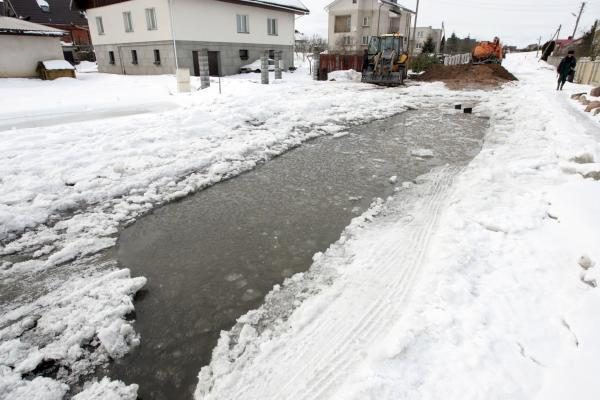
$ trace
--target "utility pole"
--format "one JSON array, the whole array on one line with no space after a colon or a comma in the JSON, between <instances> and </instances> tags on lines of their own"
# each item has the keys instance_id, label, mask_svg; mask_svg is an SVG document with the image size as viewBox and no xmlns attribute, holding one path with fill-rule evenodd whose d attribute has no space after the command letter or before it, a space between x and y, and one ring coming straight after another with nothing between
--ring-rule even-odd
<instances>
[{"instance_id":1,"label":"utility pole","mask_svg":"<svg viewBox=\"0 0 600 400\"><path fill-rule=\"evenodd\" d=\"M580 21L580 18L583 12L586 2L582 2L580 10L578 15L577 18L574 30L573 31L572 38L575 39L576 32Z\"/></svg>"},{"instance_id":2,"label":"utility pole","mask_svg":"<svg viewBox=\"0 0 600 400\"><path fill-rule=\"evenodd\" d=\"M417 21L419 6L419 0L417 0L416 3L415 18L414 23L413 36L413 40L412 47L409 42L409 45L411 49L410 55L412 55L414 52L414 48L416 44L416 35Z\"/></svg>"}]
</instances>

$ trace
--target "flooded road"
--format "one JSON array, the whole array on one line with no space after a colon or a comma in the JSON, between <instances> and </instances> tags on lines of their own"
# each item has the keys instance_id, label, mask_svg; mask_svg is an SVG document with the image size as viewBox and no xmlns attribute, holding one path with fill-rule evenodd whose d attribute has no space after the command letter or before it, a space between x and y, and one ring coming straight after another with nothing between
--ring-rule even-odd
<instances>
[{"instance_id":1,"label":"flooded road","mask_svg":"<svg viewBox=\"0 0 600 400\"><path fill-rule=\"evenodd\" d=\"M114 254L120 265L131 269L133 275L148 277L148 285L136 298L135 330L141 334L142 344L123 359L114 362L107 373L114 378L140 385L140 399L191 399L200 368L208 363L220 331L230 329L241 315L261 305L263 296L286 277L308 269L316 252L323 251L338 238L351 219L366 210L375 197L388 197L401 182L411 180L435 167L449 163L456 165L465 164L479 152L488 121L472 115L458 114L448 107L444 110L434 109L406 112L387 119L351 128L348 135L339 138L325 137L311 141L245 174L207 189L181 201L164 206L123 231ZM390 183L391 176L397 176L397 184Z\"/></svg>"}]
</instances>

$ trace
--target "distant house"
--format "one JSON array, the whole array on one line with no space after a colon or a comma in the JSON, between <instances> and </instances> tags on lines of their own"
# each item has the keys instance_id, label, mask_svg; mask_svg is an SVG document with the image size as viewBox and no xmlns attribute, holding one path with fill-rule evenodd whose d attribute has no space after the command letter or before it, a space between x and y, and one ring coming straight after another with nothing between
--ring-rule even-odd
<instances>
[{"instance_id":1,"label":"distant house","mask_svg":"<svg viewBox=\"0 0 600 400\"><path fill-rule=\"evenodd\" d=\"M367 48L371 36L392 33L401 35L404 39L404 47L408 49L408 37L410 32L411 18L412 11L393 0L335 0L324 8L328 13L328 36L329 48L334 51L340 51L350 53L358 53Z\"/></svg>"},{"instance_id":2,"label":"distant house","mask_svg":"<svg viewBox=\"0 0 600 400\"><path fill-rule=\"evenodd\" d=\"M36 23L59 29L67 32L62 41L64 54L64 58L73 63L82 60L93 60L93 49L91 45L91 40L88 27L88 22L83 11L71 0L6 0L6 15L11 16Z\"/></svg>"},{"instance_id":3,"label":"distant house","mask_svg":"<svg viewBox=\"0 0 600 400\"><path fill-rule=\"evenodd\" d=\"M292 66L295 36L295 16L306 14L310 11L298 0L78 0L86 10L91 26L91 34L96 53L99 71L120 74L171 74L177 68L188 68L193 75L199 75L199 53L203 48L208 50L210 75L225 75L238 73L241 66L251 63L267 52L273 58L275 51L281 51L285 68Z\"/></svg>"},{"instance_id":4,"label":"distant house","mask_svg":"<svg viewBox=\"0 0 600 400\"><path fill-rule=\"evenodd\" d=\"M36 69L39 61L63 59L63 51L61 45L61 39L67 32L54 28L10 17L0 17L0 77L34 77L38 75Z\"/></svg>"},{"instance_id":5,"label":"distant house","mask_svg":"<svg viewBox=\"0 0 600 400\"><path fill-rule=\"evenodd\" d=\"M435 29L430 26L428 27L417 27L416 30L411 29L411 47L414 42L414 54L419 54L422 52L423 46L429 37L431 37L433 41L434 45L434 53L439 53L440 52L442 36L442 29Z\"/></svg>"}]
</instances>

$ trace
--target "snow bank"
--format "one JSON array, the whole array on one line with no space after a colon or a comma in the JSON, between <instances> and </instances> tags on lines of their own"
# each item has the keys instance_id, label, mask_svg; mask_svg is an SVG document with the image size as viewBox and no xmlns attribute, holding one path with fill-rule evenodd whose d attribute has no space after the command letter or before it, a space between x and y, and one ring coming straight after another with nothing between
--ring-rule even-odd
<instances>
[{"instance_id":1,"label":"snow bank","mask_svg":"<svg viewBox=\"0 0 600 400\"><path fill-rule=\"evenodd\" d=\"M600 274L600 223L599 182L564 170L565 163L599 161L600 151L597 125L574 108L566 93L556 93L553 74L528 55L510 55L505 64L521 81L491 94L478 111L492 118L484 148L448 189L447 179L431 177L400 191L400 196L389 201L372 223L352 232L354 237L344 237L323 256L318 254L309 273L297 275L267 296L265 307L241 317L232 332L223 332L210 364L201 370L195 399L248 398L341 399L561 399L598 399L600 392L595 373L600 355L600 289L596 288ZM405 199L401 194L418 189ZM276 297L283 306L271 304Z\"/></svg>"},{"instance_id":2,"label":"snow bank","mask_svg":"<svg viewBox=\"0 0 600 400\"><path fill-rule=\"evenodd\" d=\"M361 73L351 69L352 70L345 70L329 72L328 75L328 80L341 81L351 81L360 82L362 77Z\"/></svg>"},{"instance_id":3,"label":"snow bank","mask_svg":"<svg viewBox=\"0 0 600 400\"><path fill-rule=\"evenodd\" d=\"M0 328L0 398L9 393L8 398L36 398L61 399L70 386L78 382L79 378L93 372L96 367L125 354L139 343L139 336L133 331L132 322L124 318L134 310L132 299L135 293L145 285L146 278L131 278L129 270L106 271L108 266L98 266L92 267L81 265L72 272L67 280L58 284L53 288L41 289L47 293L37 297L26 292L10 303L1 305ZM31 381L26 379L29 374L44 375ZM81 399L96 398L82 395ZM96 389L87 392L96 393L101 389ZM121 390L134 392L133 388Z\"/></svg>"}]
</instances>

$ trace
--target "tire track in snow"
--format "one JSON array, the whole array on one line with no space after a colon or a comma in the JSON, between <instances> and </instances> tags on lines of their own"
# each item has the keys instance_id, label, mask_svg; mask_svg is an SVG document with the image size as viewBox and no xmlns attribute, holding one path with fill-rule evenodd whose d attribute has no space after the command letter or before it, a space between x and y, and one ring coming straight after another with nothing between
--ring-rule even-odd
<instances>
[{"instance_id":1,"label":"tire track in snow","mask_svg":"<svg viewBox=\"0 0 600 400\"><path fill-rule=\"evenodd\" d=\"M239 379L236 387L220 388L231 394L226 398L263 399L325 399L334 386L350 372L353 364L362 358L360 350L374 343L401 314L428 248L430 238L453 180L459 169L454 167L446 167L434 173L422 199L424 203L412 215L413 219L409 222L401 220L391 225L390 232L395 232L373 247L368 257L362 259L366 287L360 283L349 284L320 315L294 336L286 336L277 364L277 370L267 366L268 371L255 371L251 374L262 379ZM357 290L371 292L366 297L376 300L367 308L357 303L353 297ZM348 313L349 303L358 311ZM216 395L219 399L222 393L210 393Z\"/></svg>"}]
</instances>

